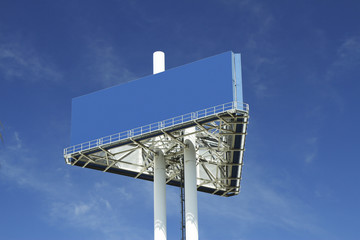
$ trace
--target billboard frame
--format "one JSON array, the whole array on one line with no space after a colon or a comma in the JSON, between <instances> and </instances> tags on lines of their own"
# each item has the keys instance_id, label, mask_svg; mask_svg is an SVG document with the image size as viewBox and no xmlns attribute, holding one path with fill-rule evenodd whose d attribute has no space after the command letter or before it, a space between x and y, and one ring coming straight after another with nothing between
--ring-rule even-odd
<instances>
[{"instance_id":1,"label":"billboard frame","mask_svg":"<svg viewBox=\"0 0 360 240\"><path fill-rule=\"evenodd\" d=\"M249 105L239 102L230 102L165 120L76 145L64 149L64 157L67 163L76 166L104 171L146 180L153 181L153 160L156 153L155 147L163 150L167 166L166 180L168 185L181 186L181 179L180 172L182 165L181 161L185 144L184 137L193 137L196 143L197 168L200 173L197 179L197 190L221 196L231 196L239 194L243 159L244 147L249 115ZM135 152L140 159L141 164L126 162L125 159Z\"/></svg>"}]
</instances>

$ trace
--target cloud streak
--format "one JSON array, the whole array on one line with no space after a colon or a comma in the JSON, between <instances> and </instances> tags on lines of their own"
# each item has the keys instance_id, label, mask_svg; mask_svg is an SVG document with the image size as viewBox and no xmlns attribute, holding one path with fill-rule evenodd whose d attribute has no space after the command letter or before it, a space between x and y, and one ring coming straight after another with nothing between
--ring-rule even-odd
<instances>
[{"instance_id":1,"label":"cloud streak","mask_svg":"<svg viewBox=\"0 0 360 240\"><path fill-rule=\"evenodd\" d=\"M113 45L108 42L104 40L90 41L88 45L88 51L87 58L89 62L88 75L92 77L92 82L100 83L101 87L108 87L135 79L136 78L135 74L134 74L125 67L123 62Z\"/></svg>"},{"instance_id":2,"label":"cloud streak","mask_svg":"<svg viewBox=\"0 0 360 240\"><path fill-rule=\"evenodd\" d=\"M251 178L250 182L248 173L248 182L243 183L243 189L239 196L231 198L213 198L213 196L203 196L200 198L202 211L205 216L216 216L223 221L227 219L229 223L233 223L238 227L233 230L230 225L228 232L241 232L244 238L250 233L254 238L253 229L259 229L259 226L263 226L265 232L267 228L278 229L278 231L291 232L295 233L298 232L306 233L310 236L316 236L325 234L322 228L318 226L317 219L312 210L307 204L295 195L288 195L284 190L289 183L284 183L284 181L279 179L281 186L273 177L270 182L266 177L266 171L262 170L258 167L252 166L250 172Z\"/></svg>"},{"instance_id":3,"label":"cloud streak","mask_svg":"<svg viewBox=\"0 0 360 240\"><path fill-rule=\"evenodd\" d=\"M335 66L339 66L348 68L352 68L358 66L360 66L360 37L351 37L349 38L348 38L344 41L343 42L338 49L337 53L338 57L334 63Z\"/></svg>"},{"instance_id":4,"label":"cloud streak","mask_svg":"<svg viewBox=\"0 0 360 240\"><path fill-rule=\"evenodd\" d=\"M66 226L66 228L80 228L94 233L94 240L98 236L107 239L146 239L149 234L146 230L139 230L134 223L134 219L128 217L133 209L131 206L139 204L138 201L143 198L134 198L133 193L140 194L143 190L134 191L131 184L119 187L106 181L96 182L83 182L75 181L74 177L64 168L49 171L50 164L46 165L42 164L50 156L36 156L34 152L26 148L26 144L22 140L19 133L13 132L14 137L7 148L0 152L0 174L1 184L6 184L7 186L20 191L29 191L36 195L40 195L43 201L38 203L41 206L33 206L33 208L40 208L45 210L44 221L48 224L56 226ZM150 207L143 203L143 208Z\"/></svg>"},{"instance_id":5,"label":"cloud streak","mask_svg":"<svg viewBox=\"0 0 360 240\"><path fill-rule=\"evenodd\" d=\"M19 40L20 39L16 39L11 42L0 41L0 76L2 75L5 80L10 81L21 81L40 82L38 81L57 82L62 79L62 75L56 68L49 60L44 58L34 47Z\"/></svg>"}]
</instances>

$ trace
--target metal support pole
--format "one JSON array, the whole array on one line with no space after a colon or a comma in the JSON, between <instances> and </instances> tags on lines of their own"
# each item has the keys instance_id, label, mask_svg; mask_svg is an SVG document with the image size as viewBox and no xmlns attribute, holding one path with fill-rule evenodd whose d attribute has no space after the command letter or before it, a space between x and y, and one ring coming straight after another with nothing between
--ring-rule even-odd
<instances>
[{"instance_id":1,"label":"metal support pole","mask_svg":"<svg viewBox=\"0 0 360 240\"><path fill-rule=\"evenodd\" d=\"M196 158L194 144L188 138L185 142L187 147L184 150L184 159L185 193L185 205L186 227L186 240L198 240L198 218L197 195L197 189Z\"/></svg>"},{"instance_id":2,"label":"metal support pole","mask_svg":"<svg viewBox=\"0 0 360 240\"><path fill-rule=\"evenodd\" d=\"M162 151L158 149L155 156L154 161L154 240L167 240L166 215L166 169L165 171L166 166L164 156ZM165 71L165 54L161 51L157 51L153 53L153 74L156 74Z\"/></svg>"},{"instance_id":3,"label":"metal support pole","mask_svg":"<svg viewBox=\"0 0 360 240\"><path fill-rule=\"evenodd\" d=\"M156 74L165 71L165 56L164 52L160 51L157 51L153 53L153 74Z\"/></svg>"},{"instance_id":4,"label":"metal support pole","mask_svg":"<svg viewBox=\"0 0 360 240\"><path fill-rule=\"evenodd\" d=\"M157 153L154 160L154 240L167 240L166 215L166 184L165 165L165 161L163 153L160 149L155 152Z\"/></svg>"}]
</instances>

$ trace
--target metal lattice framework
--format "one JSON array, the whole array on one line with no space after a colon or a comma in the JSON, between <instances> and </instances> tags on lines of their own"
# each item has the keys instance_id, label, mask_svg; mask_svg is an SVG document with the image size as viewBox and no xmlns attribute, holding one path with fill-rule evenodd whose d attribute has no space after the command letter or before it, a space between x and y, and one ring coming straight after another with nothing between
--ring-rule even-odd
<instances>
[{"instance_id":1,"label":"metal lattice framework","mask_svg":"<svg viewBox=\"0 0 360 240\"><path fill-rule=\"evenodd\" d=\"M68 164L129 176L152 181L155 150L159 149L163 151L166 163L167 185L181 186L181 171L183 167L183 152L185 147L184 140L191 139L195 144L197 164L197 189L201 191L223 196L231 196L239 193L245 140L249 116L249 109L247 104L231 102L160 122L99 139L64 149L64 156Z\"/></svg>"}]
</instances>

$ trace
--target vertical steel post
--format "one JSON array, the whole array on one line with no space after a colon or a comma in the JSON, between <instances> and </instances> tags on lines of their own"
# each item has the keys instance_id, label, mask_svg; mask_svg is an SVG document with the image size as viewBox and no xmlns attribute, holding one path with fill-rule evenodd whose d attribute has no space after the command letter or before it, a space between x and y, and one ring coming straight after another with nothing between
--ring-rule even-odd
<instances>
[{"instance_id":1,"label":"vertical steel post","mask_svg":"<svg viewBox=\"0 0 360 240\"><path fill-rule=\"evenodd\" d=\"M184 174L185 180L184 178L185 186L185 206L186 228L186 240L198 240L198 217L197 194L196 158L194 145L190 139L185 140L186 147L184 150Z\"/></svg>"},{"instance_id":2,"label":"vertical steel post","mask_svg":"<svg viewBox=\"0 0 360 240\"><path fill-rule=\"evenodd\" d=\"M165 161L163 153L160 149L155 152L157 153L154 159L154 240L167 240L166 215L166 184L165 165Z\"/></svg>"},{"instance_id":3,"label":"vertical steel post","mask_svg":"<svg viewBox=\"0 0 360 240\"><path fill-rule=\"evenodd\" d=\"M167 240L166 214L166 166L164 156L162 150L157 150L154 160L154 240ZM153 74L157 74L157 73L165 71L165 57L164 52L158 51L153 53Z\"/></svg>"},{"instance_id":4,"label":"vertical steel post","mask_svg":"<svg viewBox=\"0 0 360 240\"><path fill-rule=\"evenodd\" d=\"M165 71L165 56L164 52L160 51L157 51L153 53L153 74L156 74Z\"/></svg>"}]
</instances>

